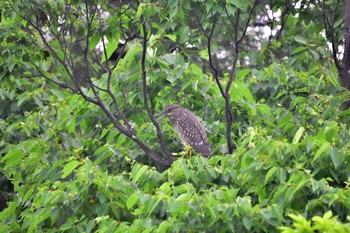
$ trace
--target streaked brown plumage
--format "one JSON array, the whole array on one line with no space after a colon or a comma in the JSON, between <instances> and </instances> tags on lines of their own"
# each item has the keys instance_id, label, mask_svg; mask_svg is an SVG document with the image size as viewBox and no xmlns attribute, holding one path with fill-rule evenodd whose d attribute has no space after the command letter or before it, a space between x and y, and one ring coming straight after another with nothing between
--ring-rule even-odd
<instances>
[{"instance_id":1,"label":"streaked brown plumage","mask_svg":"<svg viewBox=\"0 0 350 233\"><path fill-rule=\"evenodd\" d=\"M176 104L171 104L166 107L162 113L155 117L163 117L165 116L169 118L175 130L180 137L184 145L187 145L193 148L196 152L200 153L203 157L210 157L211 153L210 146L208 143L207 137L205 129L200 122L197 116L196 116L190 111Z\"/></svg>"}]
</instances>

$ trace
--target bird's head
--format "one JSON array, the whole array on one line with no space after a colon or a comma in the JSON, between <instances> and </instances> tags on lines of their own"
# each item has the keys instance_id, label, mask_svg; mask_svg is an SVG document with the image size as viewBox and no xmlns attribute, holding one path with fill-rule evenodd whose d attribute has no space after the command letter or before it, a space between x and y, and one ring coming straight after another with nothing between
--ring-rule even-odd
<instances>
[{"instance_id":1,"label":"bird's head","mask_svg":"<svg viewBox=\"0 0 350 233\"><path fill-rule=\"evenodd\" d=\"M164 117L168 117L175 114L182 109L182 107L176 104L173 104L166 106L163 111L163 112L155 116L157 118Z\"/></svg>"}]
</instances>

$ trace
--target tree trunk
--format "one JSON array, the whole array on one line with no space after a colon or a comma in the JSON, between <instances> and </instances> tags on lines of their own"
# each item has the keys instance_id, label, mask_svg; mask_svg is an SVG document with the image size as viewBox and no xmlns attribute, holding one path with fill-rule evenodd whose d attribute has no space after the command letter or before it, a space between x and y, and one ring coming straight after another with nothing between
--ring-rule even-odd
<instances>
[{"instance_id":1,"label":"tree trunk","mask_svg":"<svg viewBox=\"0 0 350 233\"><path fill-rule=\"evenodd\" d=\"M344 34L344 52L343 65L339 70L339 75L340 81L342 86L350 90L350 72L349 74L350 68L350 0L347 0L346 3L345 13Z\"/></svg>"}]
</instances>

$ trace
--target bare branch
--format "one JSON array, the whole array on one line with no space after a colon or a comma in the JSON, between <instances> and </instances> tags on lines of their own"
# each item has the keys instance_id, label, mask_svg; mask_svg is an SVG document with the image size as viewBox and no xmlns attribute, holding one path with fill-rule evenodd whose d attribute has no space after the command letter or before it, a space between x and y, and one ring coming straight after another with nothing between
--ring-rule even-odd
<instances>
[{"instance_id":1,"label":"bare branch","mask_svg":"<svg viewBox=\"0 0 350 233\"><path fill-rule=\"evenodd\" d=\"M124 123L131 132L132 132L132 128L129 122L122 112L121 111L117 102L116 96L112 93L111 88L111 79L113 71L117 66L120 60L120 57L118 57L118 58L115 65L111 68L109 62L107 54L106 44L104 36L101 30L99 32L101 37L103 48L103 56L105 56L105 60L106 66L104 66L98 61L97 63L106 70L107 74L107 87L106 91L112 100L112 103L114 107L116 115L123 120ZM99 21L101 25L101 19L99 16Z\"/></svg>"},{"instance_id":2,"label":"bare branch","mask_svg":"<svg viewBox=\"0 0 350 233\"><path fill-rule=\"evenodd\" d=\"M156 129L158 138L163 152L167 157L169 161L173 161L172 156L164 141L162 133L159 125L154 116L153 110L150 108L148 100L147 85L147 77L145 64L146 60L147 42L147 31L146 22L143 15L142 17L141 15L143 34L143 45L141 61L141 65L142 79L143 89L144 105L148 114L152 122Z\"/></svg>"},{"instance_id":3,"label":"bare branch","mask_svg":"<svg viewBox=\"0 0 350 233\"><path fill-rule=\"evenodd\" d=\"M58 82L48 77L45 73L41 71L40 66L39 68L36 64L29 60L29 61L36 69L40 74L40 77L42 77L50 82L54 83L59 86L65 89L67 89L71 91L71 92L76 94L80 94L80 93L65 84Z\"/></svg>"},{"instance_id":4,"label":"bare branch","mask_svg":"<svg viewBox=\"0 0 350 233\"><path fill-rule=\"evenodd\" d=\"M206 33L204 28L200 22L199 21L199 25L204 34L207 38L207 46L209 59L208 60L211 72L219 88L221 94L225 101L225 107L226 129L226 139L228 148L228 152L231 153L233 152L233 145L231 135L232 124L233 120L233 116L230 105L230 98L229 93L228 91L224 91L224 89L221 84L219 77L219 73L217 69L217 66L214 66L212 57L211 46L213 35L214 33L217 20L217 18L214 14L213 19L214 17L211 29L209 34ZM238 56L235 56L235 62L234 66L235 68L237 62ZM235 30L235 38L237 38L237 27ZM238 21L239 16L238 14L236 26L237 24L238 26L239 19ZM230 22L232 20L229 16ZM227 85L225 89L229 88Z\"/></svg>"},{"instance_id":5,"label":"bare branch","mask_svg":"<svg viewBox=\"0 0 350 233\"><path fill-rule=\"evenodd\" d=\"M253 5L249 12L248 18L245 25L243 29L243 32L240 38L241 39L238 39L236 43L239 45L244 37L245 37L247 30L249 26L250 20L251 22L252 14L257 4L257 1L254 1Z\"/></svg>"},{"instance_id":6,"label":"bare branch","mask_svg":"<svg viewBox=\"0 0 350 233\"><path fill-rule=\"evenodd\" d=\"M208 57L210 69L214 79L216 82L219 88L221 94L226 100L226 96L223 88L220 81L219 77L219 73L217 67L214 65L212 55L213 57L211 50L211 46L213 34L214 33L217 19L217 18L214 14L213 19L213 21L211 29L208 35L200 22L198 22L198 24L203 32L207 39L207 43Z\"/></svg>"},{"instance_id":7,"label":"bare branch","mask_svg":"<svg viewBox=\"0 0 350 233\"><path fill-rule=\"evenodd\" d=\"M240 22L240 17L241 13L240 9L237 10L237 14L234 21L225 8L226 14L231 23L233 29L234 47L234 58L229 76L229 79L226 86L225 91L222 90L222 95L225 100L225 108L226 130L226 139L229 153L232 153L235 146L232 140L231 133L232 135L233 115L230 104L230 88L233 82L234 78L240 51L239 52L239 47L246 34L248 28L253 14L252 14L257 4L255 0L253 5L249 12L248 18L243 28L243 32L239 38L238 34ZM210 52L210 43L208 43L208 49Z\"/></svg>"},{"instance_id":8,"label":"bare branch","mask_svg":"<svg viewBox=\"0 0 350 233\"><path fill-rule=\"evenodd\" d=\"M166 166L170 166L173 161L171 157L165 159L161 157L153 151L139 139L131 129L131 127L127 120L120 111L118 107L116 98L112 93L110 87L110 80L106 90L95 85L90 75L91 63L89 59L90 51L89 37L91 34L91 28L95 12L92 15L87 3L86 5L85 20L86 21L87 33L83 39L85 40L85 46L80 47L85 65L86 73L83 77L78 72L74 64L72 53L70 50L71 45L80 46L80 37L75 30L74 26L70 25L71 32L76 34L74 39L70 34L69 39L65 36L60 39L58 33L54 35L58 40L60 48L64 55L61 56L56 49L52 47L52 46L46 38L42 29L38 21L32 21L28 18L21 16L31 26L38 32L41 40L52 56L55 59L61 64L67 73L69 78L72 80L75 86L76 90L63 84L51 79L34 64L33 64L44 78L61 86L81 95L86 100L98 106L105 114L119 131L126 136L130 138L149 156L157 163ZM110 111L106 103L101 99L100 94L101 91L107 92L113 101L117 113L116 115L124 120L125 125L121 124L112 111ZM86 81L89 87L92 92L92 96L87 95L82 89L78 82L78 78L82 78ZM111 80L112 71L108 65L108 79ZM69 18L66 22L72 22ZM70 38L70 44L66 43ZM150 112L153 119L154 117L152 112Z\"/></svg>"},{"instance_id":9,"label":"bare branch","mask_svg":"<svg viewBox=\"0 0 350 233\"><path fill-rule=\"evenodd\" d=\"M285 0L284 10L283 11L281 15L281 28L277 31L276 36L276 40L279 40L280 36L281 38L282 32L284 30L285 24L288 18L289 14L288 0ZM294 4L293 6L292 10L294 8Z\"/></svg>"},{"instance_id":10,"label":"bare branch","mask_svg":"<svg viewBox=\"0 0 350 233\"><path fill-rule=\"evenodd\" d=\"M240 14L240 10L238 10L238 15L237 13L236 21L234 25L232 25L234 29L234 44L235 48L234 49L235 53L235 57L232 65L232 69L230 73L228 82L226 86L225 94L228 95L229 95L229 91L231 86L234 79L237 63L238 62L239 50L240 43L241 43L243 39L246 35L247 30L252 17L252 14L257 4L257 1L254 1L252 8L250 9L248 18L243 29L243 31L241 36L238 40L238 30L240 22L239 23ZM231 116L232 118L232 113Z\"/></svg>"},{"instance_id":11,"label":"bare branch","mask_svg":"<svg viewBox=\"0 0 350 233\"><path fill-rule=\"evenodd\" d=\"M338 70L342 69L342 67L337 56L338 50L337 46L336 45L336 41L334 27L335 20L334 16L335 12L333 12L333 16L331 22L326 12L326 7L323 1L318 0L318 2L321 7L323 14L323 20L326 33L328 35L331 37L332 50L332 54L334 62ZM337 0L336 7L337 9L339 2L339 1Z\"/></svg>"}]
</instances>

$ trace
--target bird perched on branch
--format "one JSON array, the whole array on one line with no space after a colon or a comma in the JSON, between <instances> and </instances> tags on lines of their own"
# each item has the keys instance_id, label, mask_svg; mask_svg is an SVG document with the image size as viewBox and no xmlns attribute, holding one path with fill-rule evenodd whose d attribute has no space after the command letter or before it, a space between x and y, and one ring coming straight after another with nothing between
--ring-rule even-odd
<instances>
[{"instance_id":1,"label":"bird perched on branch","mask_svg":"<svg viewBox=\"0 0 350 233\"><path fill-rule=\"evenodd\" d=\"M204 126L200 122L198 117L194 115L191 111L176 104L173 104L166 106L163 112L155 117L168 117L170 120L175 130L181 139L182 143L187 147L193 148L196 152L200 153L203 157L210 157L211 153L210 146L208 143L206 132ZM190 155L191 157L191 150Z\"/></svg>"}]
</instances>

